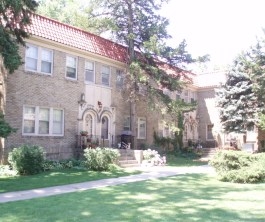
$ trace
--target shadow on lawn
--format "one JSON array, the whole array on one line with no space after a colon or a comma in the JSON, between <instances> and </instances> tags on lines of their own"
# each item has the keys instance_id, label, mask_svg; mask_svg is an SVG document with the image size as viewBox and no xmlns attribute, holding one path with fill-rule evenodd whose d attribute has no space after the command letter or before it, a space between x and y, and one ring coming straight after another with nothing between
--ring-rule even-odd
<instances>
[{"instance_id":1,"label":"shadow on lawn","mask_svg":"<svg viewBox=\"0 0 265 222\"><path fill-rule=\"evenodd\" d=\"M115 186L45 198L2 204L1 208L2 214L2 218L11 218L15 221L98 221L118 222L120 221L149 222L164 221L168 222L179 221L183 221L187 222L191 221L216 222L231 221L258 222L264 221L264 198L265 189L263 185L248 185L224 183L217 181L211 176L199 174L189 174L145 181ZM253 195L253 189L263 195Z\"/></svg>"},{"instance_id":2,"label":"shadow on lawn","mask_svg":"<svg viewBox=\"0 0 265 222\"><path fill-rule=\"evenodd\" d=\"M92 171L77 169L65 169L61 170L53 170L44 172L39 174L27 176L16 176L12 177L0 178L0 193L22 190L41 188L53 186L84 182L97 180L109 178L115 178L123 176L128 176L128 175L140 173L139 171L129 172L122 169L116 169L110 172L100 172Z\"/></svg>"}]
</instances>

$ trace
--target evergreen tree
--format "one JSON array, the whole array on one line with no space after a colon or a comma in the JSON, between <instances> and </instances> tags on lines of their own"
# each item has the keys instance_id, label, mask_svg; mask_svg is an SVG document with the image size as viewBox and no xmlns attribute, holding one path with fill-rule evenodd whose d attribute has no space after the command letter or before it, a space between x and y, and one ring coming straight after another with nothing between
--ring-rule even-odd
<instances>
[{"instance_id":1,"label":"evergreen tree","mask_svg":"<svg viewBox=\"0 0 265 222\"><path fill-rule=\"evenodd\" d=\"M241 54L235 61L232 70L228 74L226 82L220 89L216 90L217 100L217 105L220 110L220 119L223 126L225 132L245 132L247 128L255 125L258 122L257 115L263 105L262 103L258 102L258 97L253 89L254 85L252 80L246 71L246 64L245 55Z\"/></svg>"},{"instance_id":2,"label":"evergreen tree","mask_svg":"<svg viewBox=\"0 0 265 222\"><path fill-rule=\"evenodd\" d=\"M30 17L31 13L35 11L37 7L37 2L33 0L2 0L0 4L0 54L3 59L3 63L6 69L11 73L15 71L22 63L22 59L19 54L19 49L18 44L24 45L24 38L28 37L25 27L30 24Z\"/></svg>"},{"instance_id":3,"label":"evergreen tree","mask_svg":"<svg viewBox=\"0 0 265 222\"><path fill-rule=\"evenodd\" d=\"M265 39L259 39L256 44L257 45L251 46L249 51L244 54L244 72L248 74L250 77L253 83L253 90L257 97L258 106L261 108L258 111L258 124L261 129L265 130L265 110L263 106L264 106L265 102Z\"/></svg>"},{"instance_id":4,"label":"evergreen tree","mask_svg":"<svg viewBox=\"0 0 265 222\"><path fill-rule=\"evenodd\" d=\"M108 18L114 40L128 47L128 60L126 76L126 81L127 85L126 92L131 92L126 95L130 102L131 106L131 129L134 136L136 135L136 102L140 99L149 103L149 107L156 108L165 113L174 113L175 117L177 113L182 112L182 108L188 108L182 102L171 99L168 93L164 93L164 89L171 91L181 91L184 84L184 77L186 72L179 68L185 68L185 64L196 62L186 50L186 41L182 42L175 48L166 45L166 40L170 38L167 32L168 20L158 14L161 8L164 0L111 0L102 0L98 2L99 9L95 11L95 16L99 17L102 12L104 12L104 18ZM136 146L136 139L134 143Z\"/></svg>"}]
</instances>

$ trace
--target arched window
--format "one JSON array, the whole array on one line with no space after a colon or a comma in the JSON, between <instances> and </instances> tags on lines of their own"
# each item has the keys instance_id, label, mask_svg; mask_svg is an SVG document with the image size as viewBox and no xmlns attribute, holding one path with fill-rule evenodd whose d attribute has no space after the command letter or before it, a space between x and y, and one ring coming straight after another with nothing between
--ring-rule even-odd
<instances>
[{"instance_id":1,"label":"arched window","mask_svg":"<svg viewBox=\"0 0 265 222\"><path fill-rule=\"evenodd\" d=\"M85 118L85 127L87 132L88 130L88 135L91 135L89 136L93 135L93 117L89 114L87 114Z\"/></svg>"},{"instance_id":2,"label":"arched window","mask_svg":"<svg viewBox=\"0 0 265 222\"><path fill-rule=\"evenodd\" d=\"M108 133L109 121L107 117L105 115L103 118L102 116L101 125L102 123L101 128L101 135L102 139L108 139Z\"/></svg>"}]
</instances>

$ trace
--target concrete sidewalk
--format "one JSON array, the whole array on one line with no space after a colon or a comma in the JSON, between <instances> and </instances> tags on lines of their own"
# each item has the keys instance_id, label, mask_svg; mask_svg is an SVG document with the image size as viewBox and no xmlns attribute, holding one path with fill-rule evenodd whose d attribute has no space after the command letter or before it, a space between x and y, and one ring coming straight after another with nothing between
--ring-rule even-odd
<instances>
[{"instance_id":1,"label":"concrete sidewalk","mask_svg":"<svg viewBox=\"0 0 265 222\"><path fill-rule=\"evenodd\" d=\"M145 167L133 168L143 172L140 174L127 176L118 178L102 179L102 180L86 182L52 187L36 189L23 191L13 192L4 193L0 194L0 203L22 200L37 198L62 194L98 188L122 184L135 182L142 181L164 177L193 173L215 173L213 168L207 165L202 166L190 167L170 167L166 166L156 167Z\"/></svg>"}]
</instances>

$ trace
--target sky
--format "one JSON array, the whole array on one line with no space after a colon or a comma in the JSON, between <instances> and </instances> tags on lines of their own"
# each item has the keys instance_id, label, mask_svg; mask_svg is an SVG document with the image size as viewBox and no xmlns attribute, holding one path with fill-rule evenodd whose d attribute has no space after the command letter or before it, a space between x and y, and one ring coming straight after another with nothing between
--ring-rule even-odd
<instances>
[{"instance_id":1,"label":"sky","mask_svg":"<svg viewBox=\"0 0 265 222\"><path fill-rule=\"evenodd\" d=\"M223 66L228 64L232 64L233 59L243 50L247 50L250 46L255 44L257 37L262 37L263 35L262 29L265 28L265 0L170 0L169 3L164 5L162 9L162 15L168 18L170 23L168 31L173 37L169 44L176 44L185 39L187 43L187 50L195 57L200 55L210 54L211 62L208 64L209 70L216 66Z\"/></svg>"}]
</instances>

